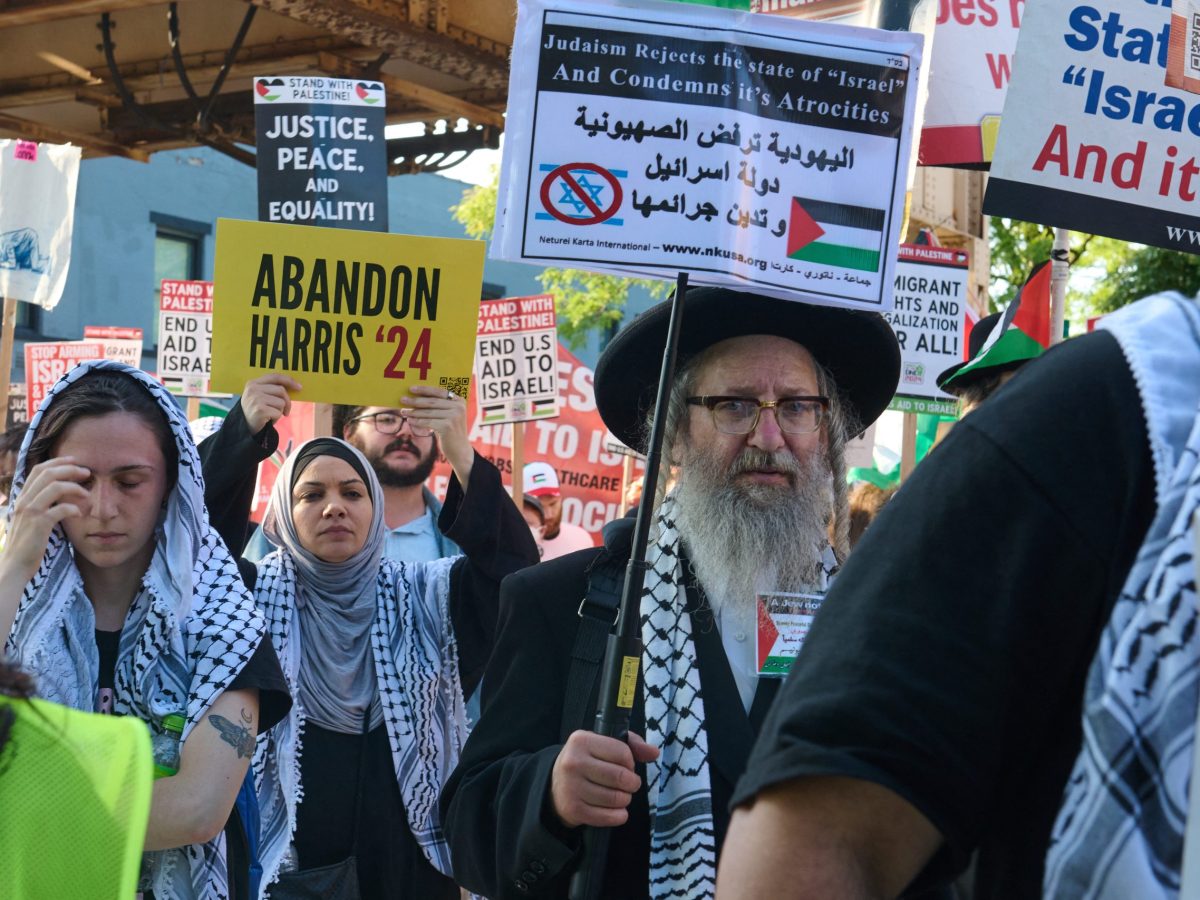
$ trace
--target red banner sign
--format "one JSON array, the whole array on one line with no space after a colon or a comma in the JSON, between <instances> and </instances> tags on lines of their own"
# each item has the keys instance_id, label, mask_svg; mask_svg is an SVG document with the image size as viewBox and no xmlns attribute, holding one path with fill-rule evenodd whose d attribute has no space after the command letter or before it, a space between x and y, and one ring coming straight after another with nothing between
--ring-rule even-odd
<instances>
[{"instance_id":1,"label":"red banner sign","mask_svg":"<svg viewBox=\"0 0 1200 900\"><path fill-rule=\"evenodd\" d=\"M603 525L618 516L622 478L622 455L605 449L606 428L597 412L593 387L593 372L560 343L558 347L559 415L556 419L525 423L525 462L544 461L554 466L559 478L563 500L563 520L582 527L598 538ZM499 468L505 481L511 483L512 474L511 453L513 425L482 425L472 382L471 402L474 417L470 433L471 442L481 455ZM444 496L449 476L449 465L439 464L431 478L431 487L438 496ZM635 460L633 478L641 474L645 465L640 459Z\"/></svg>"},{"instance_id":2,"label":"red banner sign","mask_svg":"<svg viewBox=\"0 0 1200 900\"><path fill-rule=\"evenodd\" d=\"M104 344L96 341L74 341L70 342L51 342L27 343L24 348L28 415L32 416L49 390L65 373L84 360L105 358Z\"/></svg>"}]
</instances>

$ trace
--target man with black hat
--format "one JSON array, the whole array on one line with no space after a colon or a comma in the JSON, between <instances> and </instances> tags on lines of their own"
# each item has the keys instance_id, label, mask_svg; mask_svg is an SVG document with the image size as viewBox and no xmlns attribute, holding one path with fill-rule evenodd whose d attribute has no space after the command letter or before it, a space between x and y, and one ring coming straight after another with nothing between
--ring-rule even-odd
<instances>
[{"instance_id":1,"label":"man with black hat","mask_svg":"<svg viewBox=\"0 0 1200 900\"><path fill-rule=\"evenodd\" d=\"M966 368L973 362L979 360L982 349L1001 318L1001 313L993 313L981 319L973 325L968 338L969 359L946 368L937 376L936 383L939 388L957 397L960 405L960 416L964 416L976 408L1008 380L1027 362L1039 354L1033 353L1019 359L1009 359L994 365L979 365Z\"/></svg>"},{"instance_id":2,"label":"man with black hat","mask_svg":"<svg viewBox=\"0 0 1200 900\"><path fill-rule=\"evenodd\" d=\"M968 341L970 356L965 362L947 368L937 376L937 387L960 397L961 417L974 409L1012 377L1018 369L1041 354L1050 344L1050 284L1051 268L1047 261L1035 265L1029 277L1003 311L983 318L972 328Z\"/></svg>"},{"instance_id":3,"label":"man with black hat","mask_svg":"<svg viewBox=\"0 0 1200 900\"><path fill-rule=\"evenodd\" d=\"M931 468L921 465L869 531L840 573L765 724L734 797L738 804L721 863L720 900L837 900L900 896L906 888L945 883L974 859L975 900L1135 900L1200 897L1200 755L1195 754L1200 675L1196 526L1200 516L1200 303L1166 292L1131 304L1106 317L1098 330L1048 350L950 433Z\"/></svg>"},{"instance_id":4,"label":"man with black hat","mask_svg":"<svg viewBox=\"0 0 1200 900\"><path fill-rule=\"evenodd\" d=\"M583 665L597 621L602 644L614 618L615 599L630 550L632 520L609 524L603 549L585 550L543 564L504 582L498 642L485 678L483 714L441 799L457 881L488 897L563 896L579 858L582 826L612 827L602 897L709 896L715 886L715 863L728 822L727 804L779 682L761 676L756 644L759 592L821 593L845 553L847 532L844 442L880 415L896 389L900 350L880 315L795 303L708 287L687 294L679 350L680 365L665 414L664 461L678 467L678 485L656 513L641 609L644 652L628 743L589 732L597 697L594 670ZM596 367L597 408L609 429L628 446L644 447L667 330L668 303L637 318L612 341Z\"/></svg>"}]
</instances>

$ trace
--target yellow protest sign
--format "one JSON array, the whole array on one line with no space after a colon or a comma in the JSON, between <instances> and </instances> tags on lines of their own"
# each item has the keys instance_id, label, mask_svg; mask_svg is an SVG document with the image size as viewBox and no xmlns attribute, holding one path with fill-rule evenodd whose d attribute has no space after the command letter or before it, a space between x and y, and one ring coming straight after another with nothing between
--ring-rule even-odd
<instances>
[{"instance_id":1,"label":"yellow protest sign","mask_svg":"<svg viewBox=\"0 0 1200 900\"><path fill-rule=\"evenodd\" d=\"M304 385L295 400L394 406L412 384L442 386L466 398L471 377L484 258L484 242L222 219L217 223L212 348L212 390L239 393L248 379L269 373L289 373Z\"/></svg>"}]
</instances>

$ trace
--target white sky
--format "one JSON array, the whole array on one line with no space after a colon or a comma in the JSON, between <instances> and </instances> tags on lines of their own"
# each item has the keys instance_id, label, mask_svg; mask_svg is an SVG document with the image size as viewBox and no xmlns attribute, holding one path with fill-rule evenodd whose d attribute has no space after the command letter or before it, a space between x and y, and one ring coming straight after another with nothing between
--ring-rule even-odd
<instances>
[{"instance_id":1,"label":"white sky","mask_svg":"<svg viewBox=\"0 0 1200 900\"><path fill-rule=\"evenodd\" d=\"M449 178L472 184L479 185L489 183L492 177L492 167L499 165L502 150L480 149L470 154L464 162L436 173ZM419 123L389 126L385 131L385 137L391 138L415 136L424 134L424 125ZM466 125L466 120L460 119L456 125L456 130L462 130ZM500 140L503 147L503 134Z\"/></svg>"}]
</instances>

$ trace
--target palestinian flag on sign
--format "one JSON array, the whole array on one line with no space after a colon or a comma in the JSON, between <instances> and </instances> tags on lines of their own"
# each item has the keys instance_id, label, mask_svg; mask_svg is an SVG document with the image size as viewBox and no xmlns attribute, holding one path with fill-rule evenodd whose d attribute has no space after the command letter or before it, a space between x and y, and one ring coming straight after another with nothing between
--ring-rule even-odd
<instances>
[{"instance_id":1,"label":"palestinian flag on sign","mask_svg":"<svg viewBox=\"0 0 1200 900\"><path fill-rule=\"evenodd\" d=\"M355 92L360 99L367 104L374 104L383 99L383 87L381 83L375 82L358 82L355 86Z\"/></svg>"},{"instance_id":2,"label":"palestinian flag on sign","mask_svg":"<svg viewBox=\"0 0 1200 900\"><path fill-rule=\"evenodd\" d=\"M482 407L482 422L485 424L493 423L505 419L507 411L507 405L502 403L497 405L485 406Z\"/></svg>"},{"instance_id":3,"label":"palestinian flag on sign","mask_svg":"<svg viewBox=\"0 0 1200 900\"><path fill-rule=\"evenodd\" d=\"M806 198L793 197L787 234L787 254L790 258L832 267L872 272L880 272L885 216L885 210Z\"/></svg>"},{"instance_id":4,"label":"palestinian flag on sign","mask_svg":"<svg viewBox=\"0 0 1200 900\"><path fill-rule=\"evenodd\" d=\"M999 322L975 357L945 383L950 385L965 374L988 368L998 367L1021 362L1037 357L1050 345L1050 283L1051 267L1048 260L1036 266L1028 279L1006 308Z\"/></svg>"}]
</instances>

